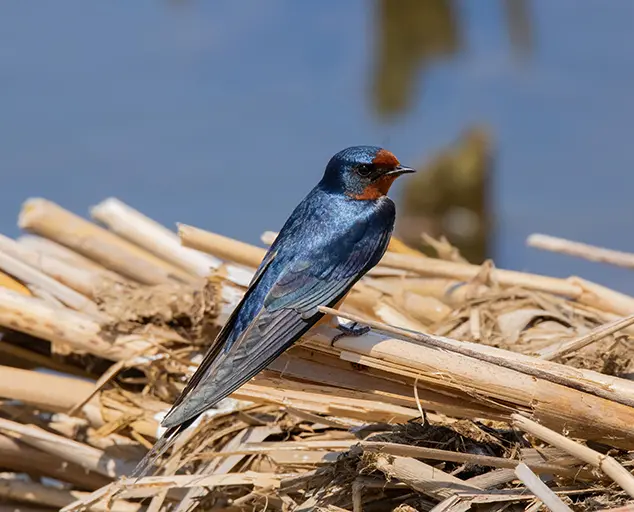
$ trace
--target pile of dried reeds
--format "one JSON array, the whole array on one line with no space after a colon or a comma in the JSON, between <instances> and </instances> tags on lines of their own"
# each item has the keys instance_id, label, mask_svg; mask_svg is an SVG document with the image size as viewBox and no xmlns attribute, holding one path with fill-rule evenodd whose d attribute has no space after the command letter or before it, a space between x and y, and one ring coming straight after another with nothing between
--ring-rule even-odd
<instances>
[{"instance_id":1,"label":"pile of dried reeds","mask_svg":"<svg viewBox=\"0 0 634 512\"><path fill-rule=\"evenodd\" d=\"M447 242L427 239L439 255L431 259L394 240L381 263L353 289L338 316L373 326L371 334L329 343L336 332L321 326L188 430L164 460L159 475L134 481L124 478L157 438L159 423L248 284L264 250L184 225L179 236L115 199L106 200L91 211L96 225L40 198L25 203L18 224L28 233L16 240L0 237L0 358L0 471L0 510L198 510L463 511L473 507L500 510L508 507L592 510L622 506L634 497L634 478L630 472L634 450L634 382L628 380L634 298L579 278L559 279L468 264ZM571 245L576 254L627 264L627 255L598 253L592 247ZM269 244L276 234L266 233L262 240Z\"/></svg>"}]
</instances>

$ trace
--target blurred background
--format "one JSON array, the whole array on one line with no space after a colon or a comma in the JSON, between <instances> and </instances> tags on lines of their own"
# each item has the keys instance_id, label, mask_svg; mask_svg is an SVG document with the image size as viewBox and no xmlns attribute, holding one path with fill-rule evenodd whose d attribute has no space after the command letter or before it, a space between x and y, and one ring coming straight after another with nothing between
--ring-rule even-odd
<instances>
[{"instance_id":1,"label":"blurred background","mask_svg":"<svg viewBox=\"0 0 634 512\"><path fill-rule=\"evenodd\" d=\"M590 0L501 0L485 2L438 0L365 0L301 2L291 0L83 2L76 0L42 3L6 0L0 18L0 232L14 237L20 203L32 196L44 196L81 215L104 198L113 195L171 228L178 220L256 244L264 230L278 230L294 206L320 178L327 160L338 150L356 144L383 145L395 153L403 163L426 171L399 181L391 194L399 209L397 234L411 245L422 245L421 232L447 236L471 262L494 258L497 266L561 276L578 274L623 291L634 292L634 273L528 248L524 242L529 233L540 232L632 252L634 153L630 126L634 113L634 30L634 2Z\"/></svg>"}]
</instances>

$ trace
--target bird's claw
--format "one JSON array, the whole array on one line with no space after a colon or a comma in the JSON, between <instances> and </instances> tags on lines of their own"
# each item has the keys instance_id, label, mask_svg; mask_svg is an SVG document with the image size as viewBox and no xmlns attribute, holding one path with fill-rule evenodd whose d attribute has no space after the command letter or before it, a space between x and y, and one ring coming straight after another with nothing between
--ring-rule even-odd
<instances>
[{"instance_id":1,"label":"bird's claw","mask_svg":"<svg viewBox=\"0 0 634 512\"><path fill-rule=\"evenodd\" d=\"M347 336L356 337L366 334L372 329L368 326L357 327L357 322L354 322L349 326L339 323L336 328L341 332L332 338L330 345L334 347L334 343L340 339Z\"/></svg>"}]
</instances>

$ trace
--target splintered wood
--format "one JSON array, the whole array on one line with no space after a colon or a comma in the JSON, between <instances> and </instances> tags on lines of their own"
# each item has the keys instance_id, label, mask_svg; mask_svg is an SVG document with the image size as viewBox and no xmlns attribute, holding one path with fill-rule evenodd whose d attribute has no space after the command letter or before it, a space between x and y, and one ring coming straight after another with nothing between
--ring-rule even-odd
<instances>
[{"instance_id":1,"label":"splintered wood","mask_svg":"<svg viewBox=\"0 0 634 512\"><path fill-rule=\"evenodd\" d=\"M126 477L163 431L160 423L246 289L275 232L264 233L262 248L182 224L174 232L112 197L91 209L93 223L45 199L28 199L18 219L26 233L15 240L0 235L0 467L2 510L190 511L194 510L465 511L469 509L594 510L634 506L634 388L631 364L634 298L578 277L564 279L499 269L490 260L479 266L468 263L447 241L423 237L438 257L428 257L394 238L380 264L356 284L339 311L323 308L325 314L371 326L370 334L331 341L337 331L324 325L312 330L256 377L204 414L162 459L153 476L131 481ZM542 237L531 237L531 245L628 267L633 255Z\"/></svg>"}]
</instances>

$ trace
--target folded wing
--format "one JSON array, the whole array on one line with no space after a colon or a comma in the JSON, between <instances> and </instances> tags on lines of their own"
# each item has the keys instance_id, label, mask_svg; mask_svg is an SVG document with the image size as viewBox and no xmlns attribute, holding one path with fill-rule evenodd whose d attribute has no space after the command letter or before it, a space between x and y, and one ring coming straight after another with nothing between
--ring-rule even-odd
<instances>
[{"instance_id":1,"label":"folded wing","mask_svg":"<svg viewBox=\"0 0 634 512\"><path fill-rule=\"evenodd\" d=\"M315 310L319 305L332 305L339 301L362 275L379 261L387 246L391 232L390 228L381 230L364 223L340 237L333 243L311 250L309 257L292 260L282 271L266 296L263 306L249 325L228 351L216 351L207 355L172 409L162 422L163 427L172 428L197 416L234 391L263 369L288 348L323 316ZM261 279L270 269L262 267L257 279Z\"/></svg>"}]
</instances>

